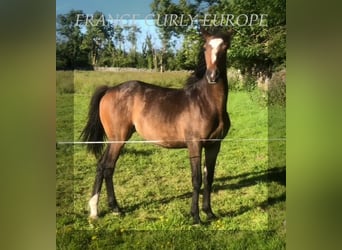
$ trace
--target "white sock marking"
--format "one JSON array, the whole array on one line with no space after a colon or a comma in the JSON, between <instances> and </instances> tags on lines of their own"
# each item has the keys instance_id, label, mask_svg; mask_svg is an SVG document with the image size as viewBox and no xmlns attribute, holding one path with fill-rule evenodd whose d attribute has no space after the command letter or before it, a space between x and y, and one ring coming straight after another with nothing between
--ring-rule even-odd
<instances>
[{"instance_id":1,"label":"white sock marking","mask_svg":"<svg viewBox=\"0 0 342 250\"><path fill-rule=\"evenodd\" d=\"M97 205L99 196L100 195L96 194L89 200L90 212L90 217L95 218L97 217Z\"/></svg>"},{"instance_id":2,"label":"white sock marking","mask_svg":"<svg viewBox=\"0 0 342 250\"><path fill-rule=\"evenodd\" d=\"M218 47L223 43L223 39L219 38L215 38L211 40L210 40L209 44L212 48L212 52L211 57L212 64L214 64L216 60L217 55L216 55L218 51Z\"/></svg>"}]
</instances>

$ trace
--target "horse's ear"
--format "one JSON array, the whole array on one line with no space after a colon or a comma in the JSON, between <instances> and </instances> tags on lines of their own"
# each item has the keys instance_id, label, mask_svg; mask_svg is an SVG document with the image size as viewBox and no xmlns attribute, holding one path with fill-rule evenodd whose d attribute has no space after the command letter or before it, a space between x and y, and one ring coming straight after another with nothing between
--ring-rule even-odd
<instances>
[{"instance_id":1,"label":"horse's ear","mask_svg":"<svg viewBox=\"0 0 342 250\"><path fill-rule=\"evenodd\" d=\"M205 29L201 26L200 29L200 31L204 39L208 38L210 35L210 33Z\"/></svg>"},{"instance_id":2,"label":"horse's ear","mask_svg":"<svg viewBox=\"0 0 342 250\"><path fill-rule=\"evenodd\" d=\"M230 39L235 33L234 29L230 28L227 30L227 34L229 35Z\"/></svg>"}]
</instances>

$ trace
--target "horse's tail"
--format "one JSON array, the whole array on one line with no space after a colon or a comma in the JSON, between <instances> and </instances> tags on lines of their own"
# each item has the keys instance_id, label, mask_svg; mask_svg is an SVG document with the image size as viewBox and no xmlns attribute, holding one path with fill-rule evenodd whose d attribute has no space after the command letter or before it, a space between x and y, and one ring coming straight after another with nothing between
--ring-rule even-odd
<instances>
[{"instance_id":1,"label":"horse's tail","mask_svg":"<svg viewBox=\"0 0 342 250\"><path fill-rule=\"evenodd\" d=\"M92 152L98 159L101 155L104 144L100 143L105 139L105 132L100 119L99 112L99 107L100 101L105 94L109 87L107 86L101 86L97 88L92 97L90 103L87 123L82 132L80 136L83 139L81 140L91 142L87 146L87 150Z\"/></svg>"}]
</instances>

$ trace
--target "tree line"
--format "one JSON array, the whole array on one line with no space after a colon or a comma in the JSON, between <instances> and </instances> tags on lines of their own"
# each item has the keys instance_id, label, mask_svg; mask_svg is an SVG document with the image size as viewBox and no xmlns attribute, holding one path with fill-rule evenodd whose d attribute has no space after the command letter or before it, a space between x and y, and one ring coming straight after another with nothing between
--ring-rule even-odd
<instances>
[{"instance_id":1,"label":"tree line","mask_svg":"<svg viewBox=\"0 0 342 250\"><path fill-rule=\"evenodd\" d=\"M142 45L142 49L138 50L137 45L137 38L141 33L141 28L135 25L127 26L114 25L106 20L104 14L97 11L92 16L92 20L98 20L104 18L102 25L95 25L91 22L79 22L79 16L86 16L82 10L72 10L66 14L61 14L57 16L56 40L56 65L57 69L91 69L98 66L119 67L128 67L151 68L158 63L152 63L157 60L158 52L154 47L151 34L146 34L145 41ZM76 19L79 24L76 25Z\"/></svg>"},{"instance_id":2,"label":"tree line","mask_svg":"<svg viewBox=\"0 0 342 250\"><path fill-rule=\"evenodd\" d=\"M158 70L162 69L171 70L192 70L197 64L197 56L202 47L199 31L200 22L193 22L194 25L182 26L163 25L157 26L161 44L158 48L151 34L142 34L141 27L134 25L119 26L108 21L103 13L97 11L93 15L94 20L101 18L101 25L95 25L85 22L75 26L76 19L81 15L85 15L82 10L72 10L68 13L57 15L56 26L56 63L57 69L91 69L98 66L119 67L131 67L153 69ZM195 0L191 1L183 0L177 2L170 0L153 0L150 6L153 15L164 16L171 13L178 16L185 15L193 16L200 15L225 15L232 12L235 16L262 14L265 18L265 25L249 25L245 26L237 25L225 28L232 28L234 34L231 48L228 53L229 65L241 70L243 74L251 76L261 74L269 76L276 71L285 68L286 56L286 0L229 0L225 1L213 0ZM137 37L142 37L144 41L141 45L137 43ZM183 41L180 47L176 47L176 42L179 38ZM212 20L212 25L208 25L208 29L216 27L215 20Z\"/></svg>"}]
</instances>

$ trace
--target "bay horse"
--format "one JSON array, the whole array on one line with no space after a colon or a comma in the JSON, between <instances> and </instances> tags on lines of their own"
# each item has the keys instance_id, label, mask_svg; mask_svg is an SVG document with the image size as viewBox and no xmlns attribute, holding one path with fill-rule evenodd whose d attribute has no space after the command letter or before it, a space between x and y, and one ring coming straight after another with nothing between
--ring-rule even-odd
<instances>
[{"instance_id":1,"label":"bay horse","mask_svg":"<svg viewBox=\"0 0 342 250\"><path fill-rule=\"evenodd\" d=\"M211 192L217 155L220 149L221 141L226 135L230 127L230 121L227 109L228 91L227 68L227 50L230 45L231 31L213 33L208 31L200 30L205 41L201 55L203 60L199 60L198 67L190 77L184 87L180 89L166 88L138 81L128 81L113 87L104 86L98 87L91 99L87 123L81 135L83 140L89 142L87 149L96 155L98 162L91 200L89 201L90 211L90 218L96 219L98 215L97 207L102 184L105 179L109 209L114 213L122 213L115 196L113 178L115 166L121 151L125 143L135 131L145 139L166 148L187 148L191 165L193 193L192 195L191 214L195 225L201 222L199 214L199 195L202 184L201 157L203 147L205 152L204 176L203 181L204 185L202 210L206 213L208 220L216 218L211 207ZM105 137L109 141L106 150L102 153Z\"/></svg>"}]
</instances>

